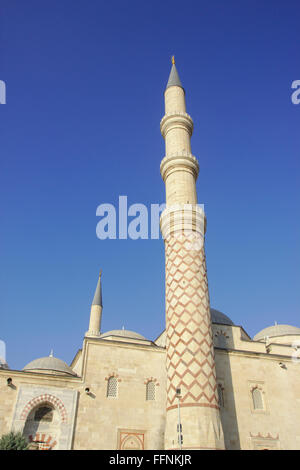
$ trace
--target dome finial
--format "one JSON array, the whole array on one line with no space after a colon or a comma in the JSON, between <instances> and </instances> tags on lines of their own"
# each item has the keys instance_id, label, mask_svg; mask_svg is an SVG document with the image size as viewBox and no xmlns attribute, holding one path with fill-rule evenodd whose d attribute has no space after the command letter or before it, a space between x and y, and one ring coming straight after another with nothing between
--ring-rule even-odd
<instances>
[{"instance_id":1,"label":"dome finial","mask_svg":"<svg viewBox=\"0 0 300 470\"><path fill-rule=\"evenodd\" d=\"M175 59L174 54L171 59L172 64L175 65Z\"/></svg>"}]
</instances>

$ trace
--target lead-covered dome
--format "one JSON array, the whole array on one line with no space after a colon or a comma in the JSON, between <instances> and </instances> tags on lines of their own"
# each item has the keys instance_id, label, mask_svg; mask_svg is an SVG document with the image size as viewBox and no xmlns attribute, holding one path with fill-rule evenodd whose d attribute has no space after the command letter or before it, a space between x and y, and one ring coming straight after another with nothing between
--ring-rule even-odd
<instances>
[{"instance_id":1,"label":"lead-covered dome","mask_svg":"<svg viewBox=\"0 0 300 470\"><path fill-rule=\"evenodd\" d=\"M134 339L146 340L146 338L138 333L133 331L123 329L119 330L118 329L116 330L111 330L100 335L101 338L104 338L110 336L114 336L127 338Z\"/></svg>"},{"instance_id":2,"label":"lead-covered dome","mask_svg":"<svg viewBox=\"0 0 300 470\"><path fill-rule=\"evenodd\" d=\"M212 323L218 324L222 324L227 325L234 326L234 324L233 322L228 316L221 312L215 309L211 308L210 311L211 315L211 319Z\"/></svg>"},{"instance_id":3,"label":"lead-covered dome","mask_svg":"<svg viewBox=\"0 0 300 470\"><path fill-rule=\"evenodd\" d=\"M24 371L28 371L57 374L62 375L60 374L65 374L73 376L76 376L76 373L62 360L57 358L50 355L50 356L39 358L32 361L26 365L23 369Z\"/></svg>"},{"instance_id":4,"label":"lead-covered dome","mask_svg":"<svg viewBox=\"0 0 300 470\"><path fill-rule=\"evenodd\" d=\"M288 337L300 336L300 328L291 325L281 324L276 324L265 328L256 334L253 338L254 341L260 341L265 339L265 337L273 338L277 338Z\"/></svg>"}]
</instances>

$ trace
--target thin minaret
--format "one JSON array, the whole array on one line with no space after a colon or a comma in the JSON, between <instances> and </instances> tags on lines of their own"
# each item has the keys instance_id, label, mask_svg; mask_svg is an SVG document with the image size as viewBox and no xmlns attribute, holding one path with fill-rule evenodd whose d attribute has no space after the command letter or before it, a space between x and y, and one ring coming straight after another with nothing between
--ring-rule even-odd
<instances>
[{"instance_id":1,"label":"thin minaret","mask_svg":"<svg viewBox=\"0 0 300 470\"><path fill-rule=\"evenodd\" d=\"M101 318L103 305L102 302L102 298L101 277L102 271L100 271L96 289L91 307L90 316L89 329L85 336L92 337L99 337L101 328Z\"/></svg>"},{"instance_id":2,"label":"thin minaret","mask_svg":"<svg viewBox=\"0 0 300 470\"><path fill-rule=\"evenodd\" d=\"M165 93L165 114L160 125L162 135L165 140L166 154L161 163L160 170L166 189L166 207L161 217L161 229L165 244L166 282L166 299L167 399L165 441L165 449L224 449L224 441L219 411L210 311L210 307L204 247L205 219L203 210L197 205L196 182L199 170L197 159L192 155L190 141L193 130L193 122L190 116L186 113L185 92L180 81L173 56L171 70ZM178 403L180 407L182 431L182 444L178 432Z\"/></svg>"}]
</instances>

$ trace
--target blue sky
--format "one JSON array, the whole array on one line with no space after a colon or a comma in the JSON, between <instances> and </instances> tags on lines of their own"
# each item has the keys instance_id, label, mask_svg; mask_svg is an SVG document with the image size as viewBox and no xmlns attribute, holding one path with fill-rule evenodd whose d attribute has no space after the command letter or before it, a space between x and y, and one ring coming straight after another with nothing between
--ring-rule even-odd
<instances>
[{"instance_id":1,"label":"blue sky","mask_svg":"<svg viewBox=\"0 0 300 470\"><path fill-rule=\"evenodd\" d=\"M0 6L0 77L7 85L7 105L0 105L1 139L0 203L1 217L0 242L1 321L0 338L7 343L7 359L11 368L21 368L34 358L48 355L53 347L54 355L70 363L82 341L88 327L90 306L96 285L99 269L103 269L103 331L124 326L154 340L164 328L164 249L162 240L99 240L96 236L96 207L102 203L116 204L120 195L128 195L128 204L141 203L147 205L164 202L164 186L158 169L164 154L164 143L158 125L164 113L163 93L171 67L170 58L174 53L181 81L186 90L187 110L194 120L192 149L201 166L197 183L198 201L204 204L208 222L206 248L211 305L227 314L251 335L275 321L300 326L299 185L300 106L291 103L292 81L300 79L299 56L299 2L249 1L128 1L2 0Z\"/></svg>"}]
</instances>

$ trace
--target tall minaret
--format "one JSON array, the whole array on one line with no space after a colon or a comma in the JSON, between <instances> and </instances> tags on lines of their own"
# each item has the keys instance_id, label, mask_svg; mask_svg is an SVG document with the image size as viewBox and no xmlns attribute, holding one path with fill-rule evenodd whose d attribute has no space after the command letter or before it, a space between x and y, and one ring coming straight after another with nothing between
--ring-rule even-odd
<instances>
[{"instance_id":1,"label":"tall minaret","mask_svg":"<svg viewBox=\"0 0 300 470\"><path fill-rule=\"evenodd\" d=\"M103 306L102 301L101 276L102 272L100 272L96 289L91 307L90 316L89 329L85 336L92 337L100 337L101 321L102 310Z\"/></svg>"},{"instance_id":2,"label":"tall minaret","mask_svg":"<svg viewBox=\"0 0 300 470\"><path fill-rule=\"evenodd\" d=\"M185 93L178 75L173 56L171 71L165 93L165 114L160 125L162 135L165 139L166 155L161 162L160 171L166 187L166 208L161 216L161 229L165 244L166 280L166 313L167 357L166 361L167 371L167 405L165 439L165 449L180 449L177 429L179 410L182 429L182 449L224 449L224 441L219 412L209 298L204 247L205 219L203 210L197 205L196 182L199 170L198 162L191 152L190 140L193 129L193 121L186 112ZM180 406L178 411L178 399Z\"/></svg>"}]
</instances>

